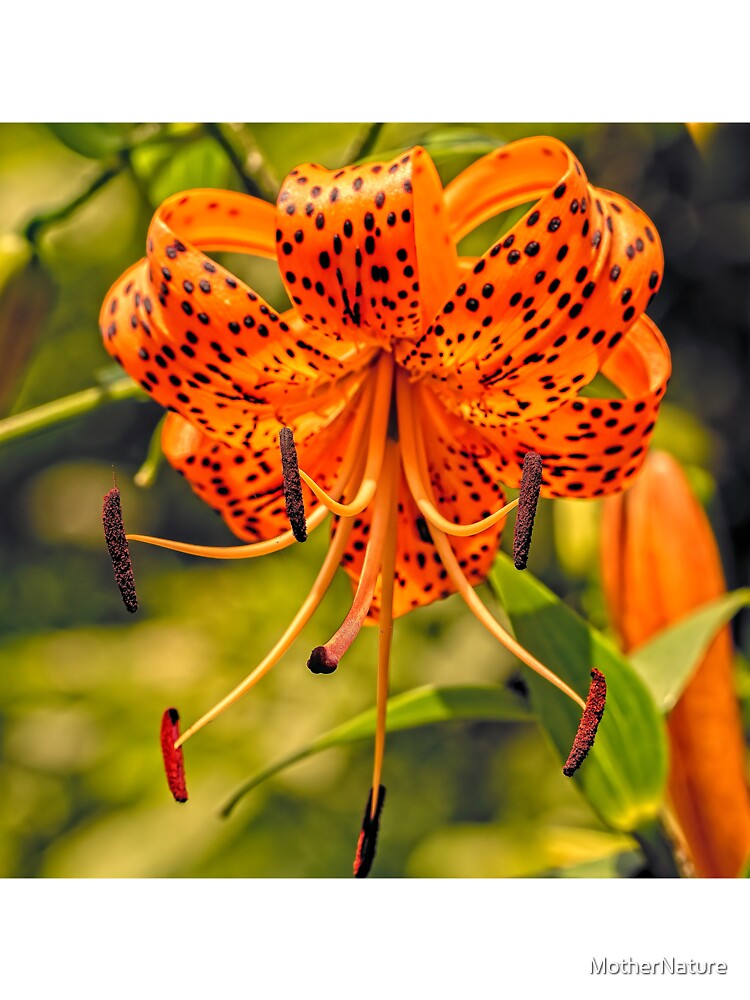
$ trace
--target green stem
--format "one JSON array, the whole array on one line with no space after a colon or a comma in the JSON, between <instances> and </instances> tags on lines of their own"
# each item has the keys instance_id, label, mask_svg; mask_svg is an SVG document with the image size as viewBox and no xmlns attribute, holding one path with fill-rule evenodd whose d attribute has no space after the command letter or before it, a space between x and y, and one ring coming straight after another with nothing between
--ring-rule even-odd
<instances>
[{"instance_id":1,"label":"green stem","mask_svg":"<svg viewBox=\"0 0 750 1000\"><path fill-rule=\"evenodd\" d=\"M380 136L384 123L371 123L366 129L361 138L358 136L354 146L347 157L347 162L354 163L365 159L371 155Z\"/></svg>"},{"instance_id":2,"label":"green stem","mask_svg":"<svg viewBox=\"0 0 750 1000\"><path fill-rule=\"evenodd\" d=\"M134 477L134 482L138 487L146 489L151 487L155 481L164 457L161 443L162 431L168 414L165 414L159 421L152 434L146 458Z\"/></svg>"},{"instance_id":3,"label":"green stem","mask_svg":"<svg viewBox=\"0 0 750 1000\"><path fill-rule=\"evenodd\" d=\"M222 149L236 171L247 194L261 199L265 199L264 193L253 177L248 173L246 165L218 123L205 123L205 129L214 139Z\"/></svg>"},{"instance_id":4,"label":"green stem","mask_svg":"<svg viewBox=\"0 0 750 1000\"><path fill-rule=\"evenodd\" d=\"M113 381L107 385L92 387L12 416L0 421L0 444L45 429L96 409L104 403L146 395L138 384L125 376Z\"/></svg>"},{"instance_id":5,"label":"green stem","mask_svg":"<svg viewBox=\"0 0 750 1000\"><path fill-rule=\"evenodd\" d=\"M118 162L105 169L100 175L96 177L84 191L71 201L60 207L35 216L26 226L24 233L25 237L33 244L37 241L41 230L49 226L66 220L81 206L87 202L91 197L122 171L124 163Z\"/></svg>"},{"instance_id":6,"label":"green stem","mask_svg":"<svg viewBox=\"0 0 750 1000\"><path fill-rule=\"evenodd\" d=\"M675 854L674 846L661 820L657 818L633 833L644 854L649 872L656 878L679 878L683 876Z\"/></svg>"}]
</instances>

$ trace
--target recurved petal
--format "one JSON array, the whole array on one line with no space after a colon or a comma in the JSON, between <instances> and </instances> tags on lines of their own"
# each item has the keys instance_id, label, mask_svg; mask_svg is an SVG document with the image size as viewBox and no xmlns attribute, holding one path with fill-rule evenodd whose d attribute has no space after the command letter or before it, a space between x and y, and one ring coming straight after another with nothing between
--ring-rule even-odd
<instances>
[{"instance_id":1,"label":"recurved petal","mask_svg":"<svg viewBox=\"0 0 750 1000\"><path fill-rule=\"evenodd\" d=\"M499 206L527 201L545 179L550 184L544 195L514 228L477 261L406 360L407 366L430 373L450 406L449 394L471 400L477 421L485 426L523 420L548 412L592 378L610 352L646 308L662 279L663 257L659 239L649 218L630 202L616 194L591 187L573 155L562 144L542 139L515 143L468 169L481 179L495 178L496 197L476 192L477 203L467 217L481 221ZM450 185L445 194L450 205L455 205ZM460 204L469 209L466 191Z\"/></svg>"},{"instance_id":2,"label":"recurved petal","mask_svg":"<svg viewBox=\"0 0 750 1000\"><path fill-rule=\"evenodd\" d=\"M432 161L423 149L416 147L390 163L373 163L331 171L310 163L296 169L284 180L278 201L276 238L279 265L287 292L310 327L324 337L369 344L389 345L394 337L412 338L420 334L424 316L432 316L458 273L455 250L449 235L440 182Z\"/></svg>"},{"instance_id":3,"label":"recurved petal","mask_svg":"<svg viewBox=\"0 0 750 1000\"><path fill-rule=\"evenodd\" d=\"M620 491L642 465L671 369L668 349L659 331L647 317L642 317L614 349L601 370L623 392L623 399L575 398L538 419L483 429L483 433L503 455L503 481L514 486L519 485L524 454L532 449L541 455L544 469L542 495L549 497L596 497Z\"/></svg>"},{"instance_id":4,"label":"recurved petal","mask_svg":"<svg viewBox=\"0 0 750 1000\"><path fill-rule=\"evenodd\" d=\"M171 413L165 423L162 435L162 448L170 464L187 479L193 490L223 518L233 534L252 542L273 538L289 529L283 492L282 469L277 435L282 425L273 419L263 420L255 426L251 451L230 446L203 433L180 415ZM295 442L300 465L325 489L332 488L348 445L352 428L351 413L344 409L331 419L309 412L295 422ZM319 503L304 482L302 489L308 515Z\"/></svg>"},{"instance_id":5,"label":"recurved petal","mask_svg":"<svg viewBox=\"0 0 750 1000\"><path fill-rule=\"evenodd\" d=\"M303 336L251 289L198 249L239 250L270 257L274 251L273 208L254 198L231 192L198 190L171 197L159 208L150 226L146 258L127 271L111 289L102 308L100 321L107 350L157 401L200 425L208 435L241 445L255 419L283 413L339 380L344 384L366 359L351 345L333 355L320 346L311 332Z\"/></svg>"}]
</instances>

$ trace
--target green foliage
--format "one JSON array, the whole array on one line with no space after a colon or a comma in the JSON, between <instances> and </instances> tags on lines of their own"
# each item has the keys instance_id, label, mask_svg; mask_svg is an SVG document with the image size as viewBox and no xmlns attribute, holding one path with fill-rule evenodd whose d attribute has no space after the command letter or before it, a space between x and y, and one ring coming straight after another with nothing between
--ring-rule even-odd
<instances>
[{"instance_id":1,"label":"green foliage","mask_svg":"<svg viewBox=\"0 0 750 1000\"><path fill-rule=\"evenodd\" d=\"M389 733L416 728L432 724L461 720L503 721L523 721L531 718L529 711L518 698L505 689L490 686L438 687L431 685L395 696L388 701L387 727ZM221 810L224 817L229 816L236 805L245 795L264 781L296 763L320 751L358 741L374 735L376 726L376 714L373 708L324 733L251 777L236 790Z\"/></svg>"},{"instance_id":2,"label":"green foliage","mask_svg":"<svg viewBox=\"0 0 750 1000\"><path fill-rule=\"evenodd\" d=\"M630 653L630 662L649 689L657 705L664 712L668 712L673 708L693 673L697 669L716 635L741 609L750 605L750 589L746 588L723 596L692 613L676 624L663 630L648 642Z\"/></svg>"},{"instance_id":3,"label":"green foliage","mask_svg":"<svg viewBox=\"0 0 750 1000\"><path fill-rule=\"evenodd\" d=\"M574 613L528 572L517 572L508 556L500 555L489 578L508 615L518 640L584 698L588 691L592 666L604 673L607 683L607 706L594 747L573 779L604 822L615 831L634 831L657 815L661 807L667 770L666 740L663 723L648 689L621 653L602 635ZM567 758L580 720L580 708L544 680L533 673L528 679L534 708L563 761Z\"/></svg>"}]
</instances>

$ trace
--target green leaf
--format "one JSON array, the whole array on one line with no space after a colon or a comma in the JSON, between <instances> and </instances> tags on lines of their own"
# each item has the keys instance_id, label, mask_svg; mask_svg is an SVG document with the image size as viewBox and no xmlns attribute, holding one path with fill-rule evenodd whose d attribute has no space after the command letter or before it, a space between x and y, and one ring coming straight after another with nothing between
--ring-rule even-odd
<instances>
[{"instance_id":1,"label":"green leaf","mask_svg":"<svg viewBox=\"0 0 750 1000\"><path fill-rule=\"evenodd\" d=\"M655 701L662 711L667 712L675 705L688 681L701 662L716 635L742 608L750 605L750 588L744 588L725 595L705 605L677 623L663 630L645 644L629 654L631 663L648 687Z\"/></svg>"},{"instance_id":2,"label":"green leaf","mask_svg":"<svg viewBox=\"0 0 750 1000\"><path fill-rule=\"evenodd\" d=\"M589 688L591 667L597 667L606 676L608 692L607 707L592 751L574 778L587 800L611 829L632 832L655 817L660 809L667 773L667 754L664 723L645 684L627 661L598 631L592 628L527 571L518 572L505 554L499 555L489 580L505 607L516 636L529 651L585 698ZM550 684L531 672L527 678L538 719L550 736L563 761L568 756L580 719L580 708Z\"/></svg>"},{"instance_id":3,"label":"green leaf","mask_svg":"<svg viewBox=\"0 0 750 1000\"><path fill-rule=\"evenodd\" d=\"M118 123L48 123L47 126L58 139L70 149L88 158L99 159L113 155L128 145L132 126Z\"/></svg>"},{"instance_id":4,"label":"green leaf","mask_svg":"<svg viewBox=\"0 0 750 1000\"><path fill-rule=\"evenodd\" d=\"M460 720L529 721L532 717L528 709L518 697L506 689L495 686L442 686L428 685L392 697L388 702L387 724L389 733L416 728L435 723ZM222 808L221 815L227 817L244 795L267 779L295 763L325 749L352 743L375 734L376 713L373 707L318 737L299 749L252 776L237 789Z\"/></svg>"},{"instance_id":5,"label":"green leaf","mask_svg":"<svg viewBox=\"0 0 750 1000\"><path fill-rule=\"evenodd\" d=\"M193 188L225 188L228 184L230 172L230 164L225 154L212 138L205 137L177 150L156 173L149 187L149 195L154 204L158 204L174 193Z\"/></svg>"}]
</instances>

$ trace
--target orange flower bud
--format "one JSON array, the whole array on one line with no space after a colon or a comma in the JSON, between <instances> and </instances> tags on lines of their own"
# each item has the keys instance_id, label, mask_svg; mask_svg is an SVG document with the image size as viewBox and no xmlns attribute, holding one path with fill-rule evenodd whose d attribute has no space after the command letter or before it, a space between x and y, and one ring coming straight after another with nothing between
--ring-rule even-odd
<instances>
[{"instance_id":1,"label":"orange flower bud","mask_svg":"<svg viewBox=\"0 0 750 1000\"><path fill-rule=\"evenodd\" d=\"M703 509L693 495L679 464L666 453L654 452L648 458L633 488L605 501L602 528L603 586L612 617L626 651L641 645L658 632L727 591L716 542ZM668 725L671 754L669 794L699 877L737 877L750 854L750 802L744 764L745 747L739 711L732 680L733 649L730 630L726 626L718 635L669 716Z\"/></svg>"}]
</instances>

